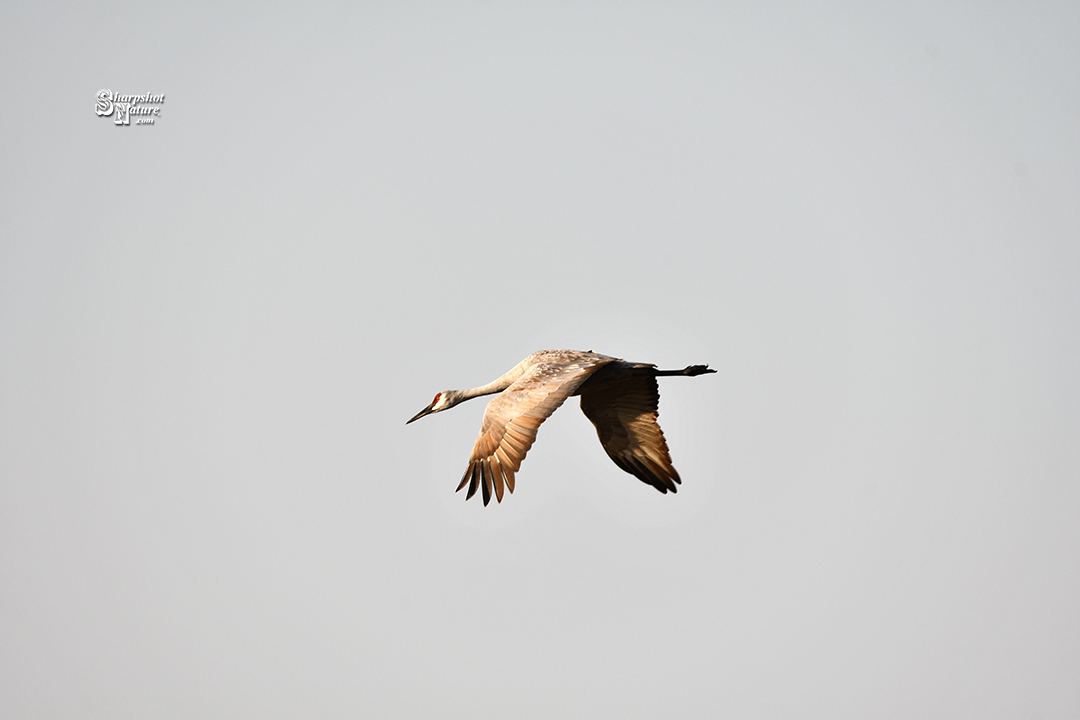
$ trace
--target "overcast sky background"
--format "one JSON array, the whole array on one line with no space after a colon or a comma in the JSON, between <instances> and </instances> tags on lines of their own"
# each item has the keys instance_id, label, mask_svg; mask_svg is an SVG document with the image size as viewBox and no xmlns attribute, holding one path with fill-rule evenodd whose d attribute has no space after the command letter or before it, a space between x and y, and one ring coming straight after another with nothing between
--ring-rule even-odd
<instances>
[{"instance_id":1,"label":"overcast sky background","mask_svg":"<svg viewBox=\"0 0 1080 720\"><path fill-rule=\"evenodd\" d=\"M891 718L1075 718L1080 711L1080 6L1074 2L944 3L401 4L19 3L0 8L0 616L0 715L12 718L582 717ZM614 467L572 399L544 425L509 497L488 507L453 492L481 423L483 399L405 427L437 391L483 385L540 348L587 349L671 368L710 362L718 375L662 379L660 419L684 485L664 496ZM97 91L166 94L154 127L120 127L93 113Z\"/></svg>"}]
</instances>

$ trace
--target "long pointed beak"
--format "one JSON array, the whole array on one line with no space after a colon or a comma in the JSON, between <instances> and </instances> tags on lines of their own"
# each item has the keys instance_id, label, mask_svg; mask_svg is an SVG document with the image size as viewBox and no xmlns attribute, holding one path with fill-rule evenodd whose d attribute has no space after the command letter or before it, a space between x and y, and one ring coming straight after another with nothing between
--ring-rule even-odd
<instances>
[{"instance_id":1,"label":"long pointed beak","mask_svg":"<svg viewBox=\"0 0 1080 720\"><path fill-rule=\"evenodd\" d=\"M407 425L431 413L433 405L434 404L430 405L406 422Z\"/></svg>"}]
</instances>

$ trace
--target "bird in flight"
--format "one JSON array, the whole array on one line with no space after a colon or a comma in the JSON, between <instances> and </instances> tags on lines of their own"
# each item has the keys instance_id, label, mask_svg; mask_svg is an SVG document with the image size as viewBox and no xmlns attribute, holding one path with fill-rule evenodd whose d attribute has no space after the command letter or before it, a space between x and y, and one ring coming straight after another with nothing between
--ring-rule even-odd
<instances>
[{"instance_id":1,"label":"bird in flight","mask_svg":"<svg viewBox=\"0 0 1080 720\"><path fill-rule=\"evenodd\" d=\"M506 374L489 384L469 390L448 390L436 394L432 402L405 424L479 396L499 393L487 406L480 431L467 468L457 488L458 492L468 483L467 500L480 488L485 507L493 493L500 504L506 487L512 494L520 465L535 440L537 429L569 396L581 395L581 409L596 428L602 446L617 466L663 493L675 492L681 479L673 466L662 431L657 423L659 395L656 378L660 376L694 376L717 372L706 365L693 365L680 370L659 370L653 364L629 362L589 351L543 350L530 355Z\"/></svg>"}]
</instances>

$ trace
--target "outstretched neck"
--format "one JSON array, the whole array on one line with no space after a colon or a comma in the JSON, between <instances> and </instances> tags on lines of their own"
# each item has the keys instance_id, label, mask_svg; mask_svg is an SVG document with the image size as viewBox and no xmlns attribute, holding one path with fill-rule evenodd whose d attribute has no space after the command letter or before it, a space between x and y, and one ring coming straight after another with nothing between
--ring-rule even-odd
<instances>
[{"instance_id":1,"label":"outstretched neck","mask_svg":"<svg viewBox=\"0 0 1080 720\"><path fill-rule=\"evenodd\" d=\"M458 391L462 401L486 395L494 394L503 391L512 384L513 380L505 380L505 376L491 383L475 388Z\"/></svg>"},{"instance_id":2,"label":"outstretched neck","mask_svg":"<svg viewBox=\"0 0 1080 720\"><path fill-rule=\"evenodd\" d=\"M506 389L524 373L524 368L519 365L493 382L487 384L479 387L455 392L459 399L456 402L460 402L477 397L498 393Z\"/></svg>"}]
</instances>

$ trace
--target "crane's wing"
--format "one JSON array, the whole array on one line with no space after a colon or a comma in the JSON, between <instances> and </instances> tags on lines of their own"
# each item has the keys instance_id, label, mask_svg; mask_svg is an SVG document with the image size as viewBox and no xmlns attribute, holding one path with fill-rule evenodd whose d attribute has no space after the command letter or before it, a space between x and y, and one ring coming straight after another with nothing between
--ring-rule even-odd
<instances>
[{"instance_id":1,"label":"crane's wing","mask_svg":"<svg viewBox=\"0 0 1080 720\"><path fill-rule=\"evenodd\" d=\"M673 466L663 434L657 422L659 397L656 378L650 374L635 374L626 380L597 390L581 394L581 409L596 428L600 441L608 455L619 467L663 493L676 492L676 485L682 482Z\"/></svg>"},{"instance_id":2,"label":"crane's wing","mask_svg":"<svg viewBox=\"0 0 1080 720\"><path fill-rule=\"evenodd\" d=\"M613 360L597 355L595 358L584 358L568 363L540 363L532 366L515 382L489 402L485 412L481 430L473 449L469 464L458 487L459 492L468 482L467 500L474 495L478 487L482 488L483 501L486 506L491 498L493 484L496 500L501 502L505 486L513 493L516 473L535 440L537 429L596 369Z\"/></svg>"}]
</instances>

